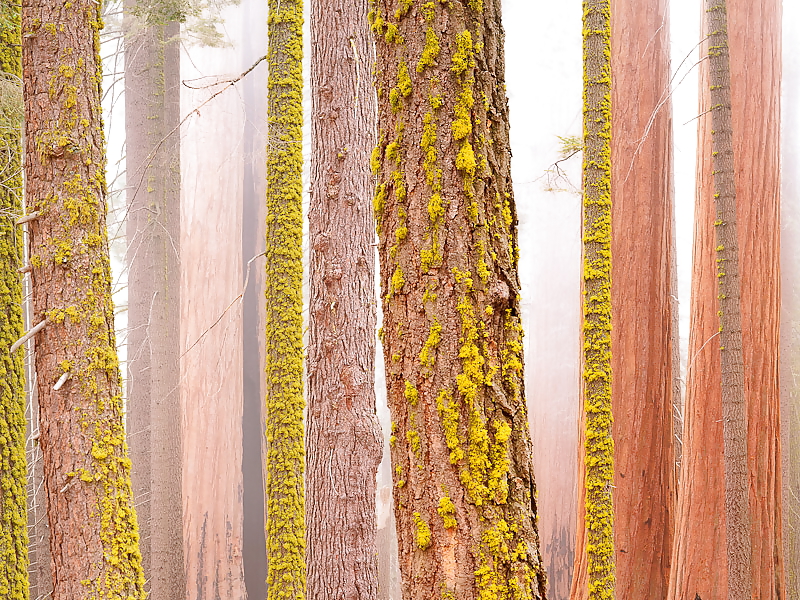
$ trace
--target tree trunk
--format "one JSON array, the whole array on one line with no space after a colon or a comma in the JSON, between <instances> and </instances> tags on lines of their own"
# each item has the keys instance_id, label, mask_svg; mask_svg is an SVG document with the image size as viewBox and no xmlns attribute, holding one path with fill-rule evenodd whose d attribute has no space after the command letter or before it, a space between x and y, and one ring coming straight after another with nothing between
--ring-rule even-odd
<instances>
[{"instance_id":1,"label":"tree trunk","mask_svg":"<svg viewBox=\"0 0 800 600\"><path fill-rule=\"evenodd\" d=\"M179 60L179 23L143 25L129 34L126 50L126 169L128 185L128 287L129 291L128 344L128 436L132 459L136 501L139 511L143 564L148 581L150 598L160 600L182 597L185 592L182 522L181 422L179 384L179 342L180 283L179 260L180 235ZM137 3L125 7L130 12Z\"/></svg>"},{"instance_id":2,"label":"tree trunk","mask_svg":"<svg viewBox=\"0 0 800 600\"><path fill-rule=\"evenodd\" d=\"M0 98L2 109L0 113L0 178L3 184L0 190L0 280L0 367L3 375L0 390L0 595L11 600L26 600L29 596L26 467L26 401L23 352L9 353L11 346L23 334L22 295L22 277L18 272L23 262L23 228L15 225L15 221L22 213L22 110L20 32L20 11L17 5L4 3L0 11L4 26L0 33Z\"/></svg>"},{"instance_id":3,"label":"tree trunk","mask_svg":"<svg viewBox=\"0 0 800 600\"><path fill-rule=\"evenodd\" d=\"M628 600L665 600L668 592L676 488L674 435L673 431L676 354L678 348L677 317L673 221L672 114L670 95L670 62L668 1L664 0L643 3L629 0L611 0L612 42L612 230L612 256L620 258L612 263L612 341L614 438L620 441L615 450L614 501L614 534L618 597Z\"/></svg>"},{"instance_id":4,"label":"tree trunk","mask_svg":"<svg viewBox=\"0 0 800 600\"><path fill-rule=\"evenodd\" d=\"M395 484L394 497L404 598L471 599L493 597L545 598L545 579L539 552L530 437L522 385L522 353L517 264L517 222L510 177L507 104L505 95L503 40L499 0L417 4L376 1L368 18L376 35L380 139L372 160L378 179L374 202L380 237L381 279L384 313L383 337L389 405L393 420L392 457Z\"/></svg>"},{"instance_id":5,"label":"tree trunk","mask_svg":"<svg viewBox=\"0 0 800 600\"><path fill-rule=\"evenodd\" d=\"M242 59L237 47L195 47L185 48L184 79L193 87L181 86L183 112L191 114L181 132L181 255L188 268L181 269L181 397L183 417L183 447L184 549L186 560L186 597L190 600L240 599L245 595L243 556L242 389L242 315L238 300L244 286L241 248L243 164L241 135L244 119L241 99L233 89L205 103L221 87L207 85L218 79L227 79L237 72Z\"/></svg>"},{"instance_id":6,"label":"tree trunk","mask_svg":"<svg viewBox=\"0 0 800 600\"><path fill-rule=\"evenodd\" d=\"M731 115L733 136L734 178L738 201L736 211L741 275L741 317L745 403L747 414L748 478L753 584L752 590L743 592L763 600L785 598L781 525L781 490L777 369L779 326L778 258L779 154L779 93L780 3L773 0L756 4L741 0L729 0L727 8L731 77ZM705 600L728 599L727 553L726 520L719 515L725 496L723 445L723 420L719 346L719 337L718 302L717 276L714 233L716 217L713 207L715 188L712 163L711 130L723 130L711 124L710 113L701 115L699 129L698 204L696 210L692 300L683 461L670 598L680 599L698 594ZM720 102L711 100L707 60L701 64L702 113Z\"/></svg>"},{"instance_id":7,"label":"tree trunk","mask_svg":"<svg viewBox=\"0 0 800 600\"><path fill-rule=\"evenodd\" d=\"M311 0L312 129L311 206L309 213L310 261L310 309L307 444L307 569L309 598L317 600L351 599L376 600L378 591L376 532L376 472L382 456L382 436L375 412L374 368L375 350L375 257L369 157L375 145L376 106L369 73L375 57L367 22L368 0Z\"/></svg>"},{"instance_id":8,"label":"tree trunk","mask_svg":"<svg viewBox=\"0 0 800 600\"><path fill-rule=\"evenodd\" d=\"M305 566L303 387L303 349L302 286L303 280L302 231L302 40L303 0L269 0L267 141L266 314L266 434L267 442L266 471L268 600L302 600L306 589Z\"/></svg>"},{"instance_id":9,"label":"tree trunk","mask_svg":"<svg viewBox=\"0 0 800 600\"><path fill-rule=\"evenodd\" d=\"M34 323L47 322L37 335L36 366L45 485L48 501L54 578L53 600L98 596L144 599L144 584L125 439L119 369L116 354L105 217L105 162L100 101L102 75L99 61L100 4L86 0L78 0L68 12L59 5L38 0L23 4L23 51L26 130L27 210L40 213L29 225Z\"/></svg>"},{"instance_id":10,"label":"tree trunk","mask_svg":"<svg viewBox=\"0 0 800 600\"><path fill-rule=\"evenodd\" d=\"M786 598L800 598L800 179L800 141L796 134L800 129L800 68L791 44L783 46L782 147L781 230L781 324L780 381L782 402L781 423L783 474L783 525L786 574ZM795 32L800 24L800 7L786 3L783 7L783 32Z\"/></svg>"},{"instance_id":11,"label":"tree trunk","mask_svg":"<svg viewBox=\"0 0 800 600\"><path fill-rule=\"evenodd\" d=\"M614 470L614 443L612 433L612 334L611 255L612 251L611 170L611 23L609 0L585 0L584 5L584 56L583 245L583 386L584 412L581 419L582 424L583 460L580 467L585 491L579 518L586 524L576 546L576 563L571 594L572 598L609 599L615 598L615 550L613 529L614 511L612 494Z\"/></svg>"}]
</instances>

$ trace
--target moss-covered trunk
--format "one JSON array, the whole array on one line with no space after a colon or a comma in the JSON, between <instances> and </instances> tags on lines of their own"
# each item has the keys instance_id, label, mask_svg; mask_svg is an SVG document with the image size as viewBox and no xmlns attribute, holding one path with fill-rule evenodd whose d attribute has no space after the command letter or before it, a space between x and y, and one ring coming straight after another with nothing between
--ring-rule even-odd
<instances>
[{"instance_id":1,"label":"moss-covered trunk","mask_svg":"<svg viewBox=\"0 0 800 600\"><path fill-rule=\"evenodd\" d=\"M125 437L119 370L116 351L105 217L105 158L100 101L102 76L99 56L100 4L90 0L77 0L68 8L47 1L33 0L23 4L23 45L27 186L27 209L39 215L29 224L33 299L32 320L48 324L37 334L35 357L42 447L54 574L53 599L98 598L144 599L144 586Z\"/></svg>"},{"instance_id":2,"label":"moss-covered trunk","mask_svg":"<svg viewBox=\"0 0 800 600\"><path fill-rule=\"evenodd\" d=\"M310 261L309 361L308 392L307 492L308 596L316 600L375 600L378 596L378 567L376 541L376 472L382 456L381 430L375 413L374 368L376 336L374 225L371 200L372 182L369 160L375 141L376 110L374 89L369 74L375 57L367 20L368 0L311 0L312 135L311 202L309 213Z\"/></svg>"},{"instance_id":3,"label":"moss-covered trunk","mask_svg":"<svg viewBox=\"0 0 800 600\"><path fill-rule=\"evenodd\" d=\"M22 267L22 228L14 224L22 212L22 177L21 156L22 112L20 30L20 11L18 6L5 2L0 9L0 72L0 179L4 183L0 189L0 280L0 368L3 374L0 380L0 596L13 600L25 600L29 597L26 469L26 433L23 352L9 353L11 346L23 333L21 276L17 270Z\"/></svg>"},{"instance_id":4,"label":"moss-covered trunk","mask_svg":"<svg viewBox=\"0 0 800 600\"><path fill-rule=\"evenodd\" d=\"M125 55L126 161L128 208L126 225L128 242L128 333L127 430L133 466L134 494L139 512L142 556L150 598L160 600L182 597L185 592L182 515L182 496L179 334L180 291L179 255L180 241L179 54L177 22L163 23L160 14L145 12L136 0L128 0L126 10L140 15L128 20Z\"/></svg>"},{"instance_id":5,"label":"moss-covered trunk","mask_svg":"<svg viewBox=\"0 0 800 600\"><path fill-rule=\"evenodd\" d=\"M730 66L731 126L711 124L721 100L712 100L711 82L708 59L701 64L701 96L698 149L698 202L696 207L691 318L683 459L670 598L692 597L697 592L703 600L721 600L729 598L727 546L727 522L720 514L725 502L725 470L720 346L733 347L719 338L732 326L724 323L721 333L718 310L729 316L733 311L718 301L723 293L728 301L733 295L720 290L717 264L729 277L728 258L717 253L731 250L732 244L716 240L716 230L731 222L731 217L715 214L715 194L722 192L713 175L722 168L713 164L712 136L732 130L733 176L736 192L736 222L741 284L740 298L744 391L747 425L747 482L753 588L734 592L750 597L775 600L786 597L783 569L778 374L779 312L779 187L780 1L752 3L747 0L728 0L726 11ZM712 39L709 43L714 51L722 44ZM720 32L719 24L707 29Z\"/></svg>"},{"instance_id":6,"label":"moss-covered trunk","mask_svg":"<svg viewBox=\"0 0 800 600\"><path fill-rule=\"evenodd\" d=\"M302 44L303 0L269 0L267 169L266 280L266 490L267 514L266 523L269 600L299 600L305 597L305 564L303 392L302 243Z\"/></svg>"},{"instance_id":7,"label":"moss-covered trunk","mask_svg":"<svg viewBox=\"0 0 800 600\"><path fill-rule=\"evenodd\" d=\"M606 600L615 598L615 551L613 527L614 513L612 493L614 470L614 443L612 433L612 361L611 228L612 224L611 167L611 19L609 0L584 0L583 10L584 101L583 206L583 367L582 464L580 469L585 493L580 509L584 530L577 535L576 561L571 594L573 598L587 597L591 600Z\"/></svg>"},{"instance_id":8,"label":"moss-covered trunk","mask_svg":"<svg viewBox=\"0 0 800 600\"><path fill-rule=\"evenodd\" d=\"M545 577L540 559L530 439L522 384L522 330L519 313L517 222L509 170L508 110L505 94L503 40L499 0L446 2L374 1L369 19L376 38L378 58L376 69L379 104L379 142L371 161L378 179L374 202L378 230L384 315L383 335L389 405L394 426L391 441L395 488L394 494L404 598L476 599L545 597Z\"/></svg>"}]
</instances>

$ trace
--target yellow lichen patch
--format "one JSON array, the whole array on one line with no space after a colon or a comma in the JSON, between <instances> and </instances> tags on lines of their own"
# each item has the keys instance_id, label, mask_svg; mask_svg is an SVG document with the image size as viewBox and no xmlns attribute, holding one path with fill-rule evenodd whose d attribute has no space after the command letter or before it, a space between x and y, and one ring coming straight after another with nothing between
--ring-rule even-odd
<instances>
[{"instance_id":1,"label":"yellow lichen patch","mask_svg":"<svg viewBox=\"0 0 800 600\"><path fill-rule=\"evenodd\" d=\"M267 445L266 468L268 600L299 600L305 597L305 571L303 377L303 339L302 292L303 270L302 152L303 88L302 57L303 0L269 0L268 66L268 138L273 141L267 148L267 241L266 306L268 327L266 350L266 431ZM386 189L385 183L376 190L375 206L379 225ZM384 25L380 16L373 13L371 18L373 30L383 31Z\"/></svg>"},{"instance_id":2,"label":"yellow lichen patch","mask_svg":"<svg viewBox=\"0 0 800 600\"><path fill-rule=\"evenodd\" d=\"M417 72L421 72L427 67L435 66L436 62L435 60L440 53L441 49L440 43L437 34L431 25L426 30L426 37L425 44L420 59L418 60L416 68Z\"/></svg>"},{"instance_id":3,"label":"yellow lichen patch","mask_svg":"<svg viewBox=\"0 0 800 600\"><path fill-rule=\"evenodd\" d=\"M414 512L413 515L415 526L415 541L418 548L422 550L425 550L429 548L432 542L432 535L430 527L426 521L424 520L419 512Z\"/></svg>"},{"instance_id":4,"label":"yellow lichen patch","mask_svg":"<svg viewBox=\"0 0 800 600\"><path fill-rule=\"evenodd\" d=\"M413 408L417 405L419 398L419 393L416 387L410 382L406 380L405 383L404 395L406 399Z\"/></svg>"},{"instance_id":5,"label":"yellow lichen patch","mask_svg":"<svg viewBox=\"0 0 800 600\"><path fill-rule=\"evenodd\" d=\"M398 113L402 106L402 99L410 96L412 89L412 84L407 64L405 61L401 61L398 67L397 82L390 92L390 103L393 111Z\"/></svg>"},{"instance_id":6,"label":"yellow lichen patch","mask_svg":"<svg viewBox=\"0 0 800 600\"><path fill-rule=\"evenodd\" d=\"M442 496L439 501L437 511L443 520L443 527L446 529L455 529L457 526L457 521L455 517L455 506L449 496Z\"/></svg>"},{"instance_id":7,"label":"yellow lichen patch","mask_svg":"<svg viewBox=\"0 0 800 600\"><path fill-rule=\"evenodd\" d=\"M420 363L423 367L427 367L427 370L423 370L423 375L428 374L432 374L432 370L435 360L435 349L441 341L442 326L434 315L430 328L428 336L424 344L419 356Z\"/></svg>"},{"instance_id":8,"label":"yellow lichen patch","mask_svg":"<svg viewBox=\"0 0 800 600\"><path fill-rule=\"evenodd\" d=\"M453 394L448 390L443 390L439 392L436 401L436 406L440 416L447 446L450 451L449 459L452 464L456 464L466 456L461 446L461 442L459 432L459 423L460 417L459 404L454 401Z\"/></svg>"},{"instance_id":9,"label":"yellow lichen patch","mask_svg":"<svg viewBox=\"0 0 800 600\"><path fill-rule=\"evenodd\" d=\"M609 0L593 0L584 7L584 153L583 176L584 183L583 264L584 291L583 302L583 321L585 441L585 517L590 600L609 600L614 598L615 583L612 486L613 478L613 457L611 383L611 113L610 10Z\"/></svg>"},{"instance_id":10,"label":"yellow lichen patch","mask_svg":"<svg viewBox=\"0 0 800 600\"><path fill-rule=\"evenodd\" d=\"M467 70L475 66L472 35L468 29L456 35L456 47L453 52L451 60L451 71L457 74L462 74Z\"/></svg>"}]
</instances>

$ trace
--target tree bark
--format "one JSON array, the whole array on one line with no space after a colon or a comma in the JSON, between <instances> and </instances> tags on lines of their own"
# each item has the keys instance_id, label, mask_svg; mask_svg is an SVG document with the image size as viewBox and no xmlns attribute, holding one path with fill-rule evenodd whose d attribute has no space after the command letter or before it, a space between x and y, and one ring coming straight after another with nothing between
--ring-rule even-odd
<instances>
[{"instance_id":1,"label":"tree bark","mask_svg":"<svg viewBox=\"0 0 800 600\"><path fill-rule=\"evenodd\" d=\"M0 90L3 105L0 121L0 178L3 184L0 188L0 295L0 369L2 373L0 388L0 596L13 600L25 600L29 597L26 465L26 396L23 352L10 353L10 347L23 335L22 292L22 276L17 272L23 263L23 228L14 224L22 212L22 109L20 31L20 11L18 5L4 4L0 10L4 25L0 33Z\"/></svg>"},{"instance_id":2,"label":"tree bark","mask_svg":"<svg viewBox=\"0 0 800 600\"><path fill-rule=\"evenodd\" d=\"M741 317L745 405L747 414L748 478L753 584L752 597L767 599L786 598L783 569L781 523L778 370L779 310L778 269L780 2L751 3L741 0L729 0L727 8L731 77L731 111L735 183L738 200L736 210L741 275ZM718 294L714 232L716 217L713 207L715 188L712 169L711 129L717 130L709 113L701 114L699 127L699 157L692 301L683 460L670 597L678 599L698 594L705 600L728 599L726 520L719 515L724 502L723 422L718 309ZM702 113L710 109L708 61L701 62Z\"/></svg>"},{"instance_id":3,"label":"tree bark","mask_svg":"<svg viewBox=\"0 0 800 600\"><path fill-rule=\"evenodd\" d=\"M180 247L180 166L179 129L180 111L178 23L137 23L133 20L126 47L126 169L128 185L128 280L129 300L128 323L128 437L133 461L133 478L140 519L141 545L149 595L153 600L164 600L184 596L185 590L182 521L182 463L179 379ZM132 1L125 6L129 12L136 8L138 2Z\"/></svg>"},{"instance_id":4,"label":"tree bark","mask_svg":"<svg viewBox=\"0 0 800 600\"><path fill-rule=\"evenodd\" d=\"M302 248L302 104L303 0L269 0L267 142L266 311L266 486L265 493L267 505L266 530L269 600L302 600L306 590L305 563L303 387Z\"/></svg>"},{"instance_id":5,"label":"tree bark","mask_svg":"<svg viewBox=\"0 0 800 600\"><path fill-rule=\"evenodd\" d=\"M145 598L144 583L125 438L119 369L116 354L105 217L105 162L100 101L102 74L99 56L100 4L86 0L77 0L67 12L59 5L37 0L23 3L23 52L26 131L27 210L40 213L29 225L34 322L48 322L37 335L36 366L45 485L48 501L55 600L95 597Z\"/></svg>"},{"instance_id":6,"label":"tree bark","mask_svg":"<svg viewBox=\"0 0 800 600\"><path fill-rule=\"evenodd\" d=\"M615 563L613 487L614 455L612 404L612 326L611 261L612 255L611 84L611 9L609 0L585 0L584 5L584 31L583 46L584 68L583 233L583 391L584 409L582 417L583 460L580 467L585 494L579 510L585 525L576 545L576 564L571 595L574 599L584 596L592 600L615 598Z\"/></svg>"},{"instance_id":7,"label":"tree bark","mask_svg":"<svg viewBox=\"0 0 800 600\"><path fill-rule=\"evenodd\" d=\"M676 486L674 434L675 371L678 346L675 266L672 146L672 112L670 96L670 61L668 1L660 0L644 3L627 0L611 0L612 46L612 232L612 284L612 345L614 438L619 441L615 450L614 499L614 534L618 597L628 600L665 600L667 596L674 525Z\"/></svg>"},{"instance_id":8,"label":"tree bark","mask_svg":"<svg viewBox=\"0 0 800 600\"><path fill-rule=\"evenodd\" d=\"M311 0L312 131L311 206L309 213L310 261L310 308L307 443L308 456L306 518L308 597L319 600L350 599L376 600L378 591L376 532L376 472L382 456L382 436L375 412L374 369L376 328L374 224L371 203L370 153L375 146L376 102L369 72L374 61L374 47L367 24L368 0Z\"/></svg>"},{"instance_id":9,"label":"tree bark","mask_svg":"<svg viewBox=\"0 0 800 600\"><path fill-rule=\"evenodd\" d=\"M369 17L376 39L378 58L376 68L379 103L379 143L372 157L378 180L374 203L380 238L381 280L384 314L383 337L389 405L393 420L392 453L395 507L404 598L434 598L472 600L492 595L545 598L545 578L540 558L530 437L522 385L522 353L517 264L517 222L510 181L507 102L505 97L503 40L499 0L417 4L376 1Z\"/></svg>"}]
</instances>

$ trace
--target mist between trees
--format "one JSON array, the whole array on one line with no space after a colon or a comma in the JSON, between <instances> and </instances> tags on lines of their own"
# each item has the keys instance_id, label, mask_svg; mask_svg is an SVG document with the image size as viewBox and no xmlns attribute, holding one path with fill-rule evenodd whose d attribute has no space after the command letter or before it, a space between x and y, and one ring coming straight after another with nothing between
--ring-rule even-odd
<instances>
[{"instance_id":1,"label":"mist between trees","mask_svg":"<svg viewBox=\"0 0 800 600\"><path fill-rule=\"evenodd\" d=\"M800 7L774 0L593 0L549 6L518 0L119 0L25 1L0 7L0 370L0 597L14 599L237 600L241 599L642 600L800 599L800 411L798 407L797 206L798 62L793 41L800 26Z\"/></svg>"}]
</instances>

